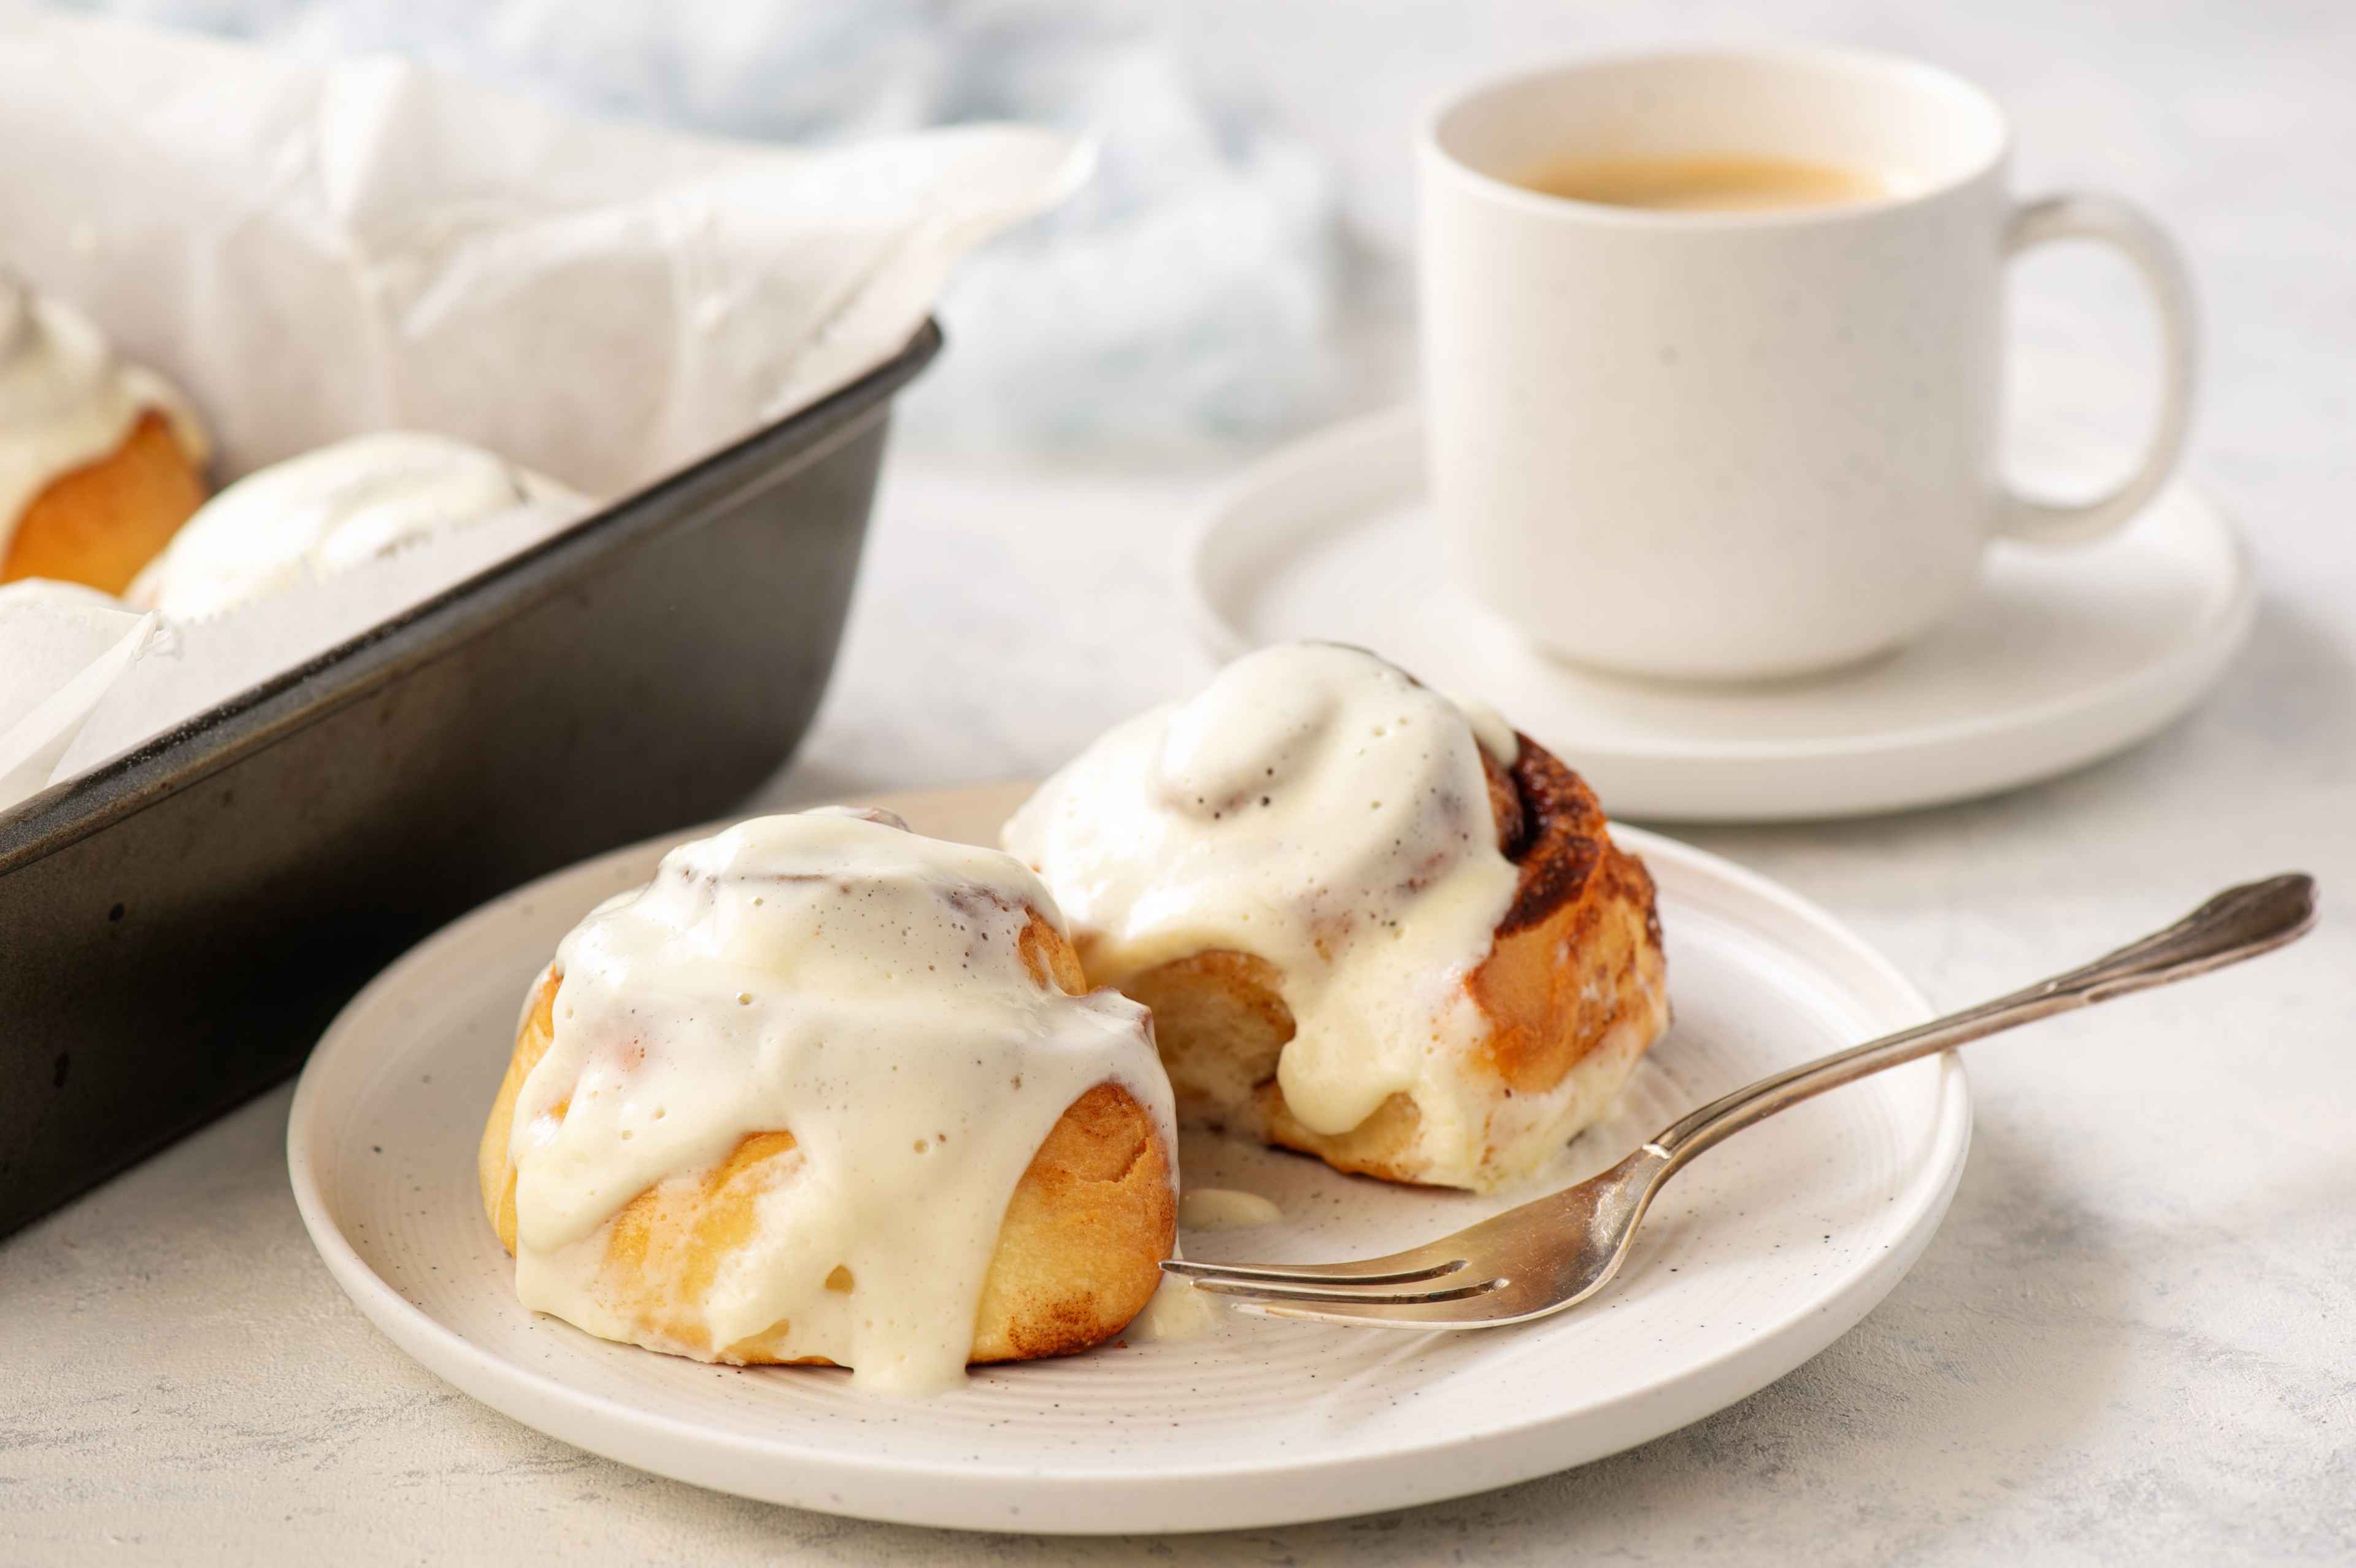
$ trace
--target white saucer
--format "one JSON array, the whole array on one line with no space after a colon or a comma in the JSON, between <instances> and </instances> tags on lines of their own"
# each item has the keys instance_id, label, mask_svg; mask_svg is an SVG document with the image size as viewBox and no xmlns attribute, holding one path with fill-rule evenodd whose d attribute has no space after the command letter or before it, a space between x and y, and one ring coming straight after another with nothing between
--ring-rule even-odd
<instances>
[{"instance_id":1,"label":"white saucer","mask_svg":"<svg viewBox=\"0 0 2356 1568\"><path fill-rule=\"evenodd\" d=\"M1622 1449L1720 1410L1795 1367L1845 1332L1891 1288L1931 1238L1962 1170L1971 1119L1964 1072L1952 1059L1926 1061L1836 1092L1730 1140L1665 1189L1622 1279L1593 1305L1517 1328L1453 1335L1354 1329L1225 1314L1211 1338L1108 1348L1069 1360L983 1371L937 1401L889 1402L858 1393L830 1370L715 1368L598 1340L523 1309L477 1197L474 1146L510 1050L519 998L561 935L602 897L646 879L665 845L651 843L583 863L486 905L406 954L345 1008L308 1061L289 1116L289 1172L305 1225L342 1289L401 1349L468 1394L547 1434L649 1471L744 1496L860 1517L981 1530L1130 1533L1268 1526L1405 1506L1517 1482ZM1633 1079L1620 1113L1571 1145L1554 1180L1590 1175L1689 1107L1779 1067L1926 1018L1921 995L1867 945L1816 908L1724 861L1637 830L1620 830L1658 879L1676 1022ZM1365 1256L1451 1231L1508 1202L1341 1177L1313 1161L1190 1134L1181 1155L1190 1182L1258 1191L1282 1206L1276 1226L1186 1236L1192 1255L1238 1260ZM989 841L1024 788L998 786L887 800L922 831Z\"/></svg>"},{"instance_id":2,"label":"white saucer","mask_svg":"<svg viewBox=\"0 0 2356 1568\"><path fill-rule=\"evenodd\" d=\"M1449 584L1425 509L1420 415L1406 407L1337 427L1257 464L1210 509L1194 539L1186 577L1199 631L1218 657L1271 642L1313 637L1365 645L1440 688L1487 700L1588 776L1613 814L1661 821L1757 821L1856 815L1969 798L2056 774L2121 750L2179 716L2213 683L2245 636L2254 613L2255 584L2238 531L2213 501L2181 480L2118 537L2083 549L2052 552L2001 543L1991 551L1981 593L1958 617L1898 653L1831 677L1751 686L1657 683L1590 672L1551 658Z\"/></svg>"}]
</instances>

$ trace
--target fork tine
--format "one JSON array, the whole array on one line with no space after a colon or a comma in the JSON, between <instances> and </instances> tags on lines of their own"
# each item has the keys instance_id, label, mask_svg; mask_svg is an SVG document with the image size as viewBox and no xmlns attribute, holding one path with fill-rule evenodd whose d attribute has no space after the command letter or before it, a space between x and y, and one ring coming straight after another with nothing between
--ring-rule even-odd
<instances>
[{"instance_id":1,"label":"fork tine","mask_svg":"<svg viewBox=\"0 0 2356 1568\"><path fill-rule=\"evenodd\" d=\"M1492 1279L1428 1290L1400 1290L1388 1286L1335 1287L1237 1282L1214 1278L1195 1280L1195 1289L1251 1303L1324 1303L1357 1306L1397 1306L1452 1301L1483 1296L1499 1287L1505 1281Z\"/></svg>"},{"instance_id":2,"label":"fork tine","mask_svg":"<svg viewBox=\"0 0 2356 1568\"><path fill-rule=\"evenodd\" d=\"M1467 1267L1466 1260L1459 1256L1433 1261L1411 1261L1417 1254L1325 1264L1265 1265L1226 1264L1184 1259L1165 1260L1161 1265L1163 1271L1207 1286L1209 1282L1338 1286L1401 1285L1438 1278Z\"/></svg>"},{"instance_id":3,"label":"fork tine","mask_svg":"<svg viewBox=\"0 0 2356 1568\"><path fill-rule=\"evenodd\" d=\"M1491 1292L1483 1291L1424 1300L1385 1301L1362 1297L1333 1302L1241 1300L1237 1303L1238 1309L1259 1316L1305 1321L1416 1330L1472 1329L1516 1321L1534 1314L1503 1310Z\"/></svg>"}]
</instances>

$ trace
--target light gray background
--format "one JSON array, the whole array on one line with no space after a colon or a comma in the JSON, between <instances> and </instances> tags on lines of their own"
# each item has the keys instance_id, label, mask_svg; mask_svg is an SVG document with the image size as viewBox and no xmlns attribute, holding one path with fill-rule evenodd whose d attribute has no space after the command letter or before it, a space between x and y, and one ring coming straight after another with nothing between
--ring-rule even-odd
<instances>
[{"instance_id":1,"label":"light gray background","mask_svg":"<svg viewBox=\"0 0 2356 1568\"><path fill-rule=\"evenodd\" d=\"M457 1395L402 1359L345 1303L308 1248L284 1183L282 1090L0 1246L0 1563L627 1560L813 1563L1811 1563L2346 1561L2356 1557L2356 551L2350 421L2356 340L2355 13L2336 5L1874 6L1849 0L1647 10L1494 0L1353 5L1223 0L1190 6L1182 31L1198 61L1249 79L1334 161L1348 211L1376 249L1402 240L1410 207L1403 120L1429 92L1483 69L1590 47L1677 36L1815 36L1918 52L1981 78L2019 113L2022 185L2102 183L2148 201L2186 241L2203 288L2211 357L2192 468L2249 526L2265 592L2254 644L2205 709L2152 742L2078 775L1986 803L1850 824L1687 832L1845 915L1944 1004L1963 1004L2141 931L2230 880L2297 865L2324 878L2325 925L2302 946L2249 968L1972 1049L1978 1132L1953 1213L1916 1270L1859 1328L1782 1383L1678 1435L1579 1471L1464 1501L1331 1525L1224 1537L1046 1541L911 1531L793 1513L641 1476L543 1438ZM1178 531L1235 454L1079 456L991 464L917 452L894 464L836 684L799 763L767 793L773 802L1043 772L1119 716L1192 683L1205 668L1173 614ZM2023 278L2022 335L2046 373L2023 390L2023 418L2096 442L2128 432L2148 350L2120 272L2060 259ZM1377 272L1353 306L1343 405L1371 405L1405 389L1398 291Z\"/></svg>"}]
</instances>

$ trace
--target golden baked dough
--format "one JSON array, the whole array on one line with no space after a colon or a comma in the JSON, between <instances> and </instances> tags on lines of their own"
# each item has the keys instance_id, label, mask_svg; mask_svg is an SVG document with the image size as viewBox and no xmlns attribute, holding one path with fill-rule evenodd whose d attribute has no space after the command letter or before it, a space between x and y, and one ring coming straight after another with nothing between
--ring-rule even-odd
<instances>
[{"instance_id":1,"label":"golden baked dough","mask_svg":"<svg viewBox=\"0 0 2356 1568\"><path fill-rule=\"evenodd\" d=\"M979 1305L970 1359L976 1362L1031 1360L1084 1350L1117 1336L1151 1298L1176 1239L1173 1155L1145 1108L1122 1086L1107 1081L1081 1094L1054 1125L1011 1197ZM755 1223L755 1200L774 1185L795 1180L802 1164L790 1129L747 1136L717 1167L651 1186L622 1208L607 1229L601 1288L633 1315L643 1340L680 1344L715 1361L774 1365L787 1323L724 1347L710 1347L693 1305ZM552 967L538 982L479 1147L478 1176L487 1215L510 1254L517 1245L516 1175L508 1154L515 1105L525 1080L553 1040L553 1010L563 977ZM1033 910L1018 948L1033 979L1074 996L1086 990L1081 966L1068 941Z\"/></svg>"},{"instance_id":2,"label":"golden baked dough","mask_svg":"<svg viewBox=\"0 0 2356 1568\"><path fill-rule=\"evenodd\" d=\"M31 577L79 582L118 596L205 501L203 478L164 415L152 409L143 411L123 443L110 455L59 476L32 499L17 521L0 563L0 582Z\"/></svg>"},{"instance_id":3,"label":"golden baked dough","mask_svg":"<svg viewBox=\"0 0 2356 1568\"><path fill-rule=\"evenodd\" d=\"M1608 1096L1668 1021L1664 960L1653 882L1640 860L1615 847L1596 797L1576 773L1525 736L1511 770L1483 755L1500 847L1518 871L1515 898L1487 955L1465 982L1486 1026L1462 1070L1482 1075L1493 1113L1483 1179L1514 1174L1512 1102L1552 1093L1577 1073L1591 1077L1597 1096ZM1211 950L1162 965L1122 982L1120 989L1153 1011L1157 1041L1183 1119L1216 1125L1317 1156L1337 1168L1407 1183L1434 1179L1417 1152L1418 1107L1406 1094L1394 1094L1356 1126L1338 1135L1318 1135L1292 1117L1277 1080L1278 1058L1295 1030L1277 968L1259 955Z\"/></svg>"}]
</instances>

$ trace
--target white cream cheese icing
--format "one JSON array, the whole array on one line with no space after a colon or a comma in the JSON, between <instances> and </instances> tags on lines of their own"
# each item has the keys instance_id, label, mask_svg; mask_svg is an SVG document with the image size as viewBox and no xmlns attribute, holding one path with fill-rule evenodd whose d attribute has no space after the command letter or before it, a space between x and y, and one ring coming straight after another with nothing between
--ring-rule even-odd
<instances>
[{"instance_id":1,"label":"white cream cheese icing","mask_svg":"<svg viewBox=\"0 0 2356 1568\"><path fill-rule=\"evenodd\" d=\"M1003 843L1041 875L1072 923L1093 983L1116 985L1164 963L1214 949L1254 954L1277 966L1297 1031L1279 1059L1277 1078L1292 1115L1317 1134L1346 1134L1398 1093L1419 1111L1418 1136L1434 1179L1468 1181L1483 1158L1491 1088L1461 1068L1485 1027L1463 981L1487 955L1516 890L1517 871L1501 850L1482 761L1483 744L1518 744L1494 713L1478 718L1369 653L1333 645L1298 644L1264 649L1230 664L1195 698L1152 709L1114 729L1047 782L1004 827Z\"/></svg>"},{"instance_id":2,"label":"white cream cheese icing","mask_svg":"<svg viewBox=\"0 0 2356 1568\"><path fill-rule=\"evenodd\" d=\"M1125 1337L1146 1343L1181 1341L1202 1338L1213 1330L1217 1319L1211 1296L1181 1275L1165 1274L1146 1307L1130 1325Z\"/></svg>"},{"instance_id":3,"label":"white cream cheese icing","mask_svg":"<svg viewBox=\"0 0 2356 1568\"><path fill-rule=\"evenodd\" d=\"M755 1132L790 1131L802 1168L762 1198L756 1235L729 1256L700 1303L707 1345L657 1345L703 1358L784 1321L791 1325L780 1357L822 1356L853 1367L859 1383L893 1392L927 1392L961 1376L1004 1208L1042 1142L1070 1104L1098 1083L1117 1081L1152 1115L1175 1159L1173 1104L1142 1008L1109 990L1076 997L1033 979L1016 945L1033 911L1063 928L1045 890L1027 869L998 851L924 838L875 814L830 811L759 818L670 852L647 887L601 904L560 945L552 1045L521 1086L509 1135L516 1183L518 1288L524 1304L608 1338L648 1342L598 1286L608 1221L651 1184L707 1168Z\"/></svg>"},{"instance_id":4,"label":"white cream cheese icing","mask_svg":"<svg viewBox=\"0 0 2356 1568\"><path fill-rule=\"evenodd\" d=\"M525 506L589 504L562 485L459 440L420 432L387 432L350 438L257 471L226 488L198 511L130 587L126 599L176 619L208 616Z\"/></svg>"},{"instance_id":5,"label":"white cream cheese icing","mask_svg":"<svg viewBox=\"0 0 2356 1568\"><path fill-rule=\"evenodd\" d=\"M143 411L162 413L191 463L200 468L209 458L209 441L187 400L153 370L121 360L98 327L80 313L0 273L0 556L4 556L27 507L59 477L110 455L126 440Z\"/></svg>"},{"instance_id":6,"label":"white cream cheese icing","mask_svg":"<svg viewBox=\"0 0 2356 1568\"><path fill-rule=\"evenodd\" d=\"M1503 765L1511 766L1518 757L1520 749L1519 738L1510 723L1495 707L1473 699L1455 695L1451 700L1463 714L1482 751Z\"/></svg>"},{"instance_id":7,"label":"white cream cheese icing","mask_svg":"<svg viewBox=\"0 0 2356 1568\"><path fill-rule=\"evenodd\" d=\"M1270 1200L1258 1194L1237 1189L1215 1188L1187 1188L1181 1195L1178 1221L1182 1230L1217 1232L1262 1227L1279 1221L1283 1211Z\"/></svg>"}]
</instances>

